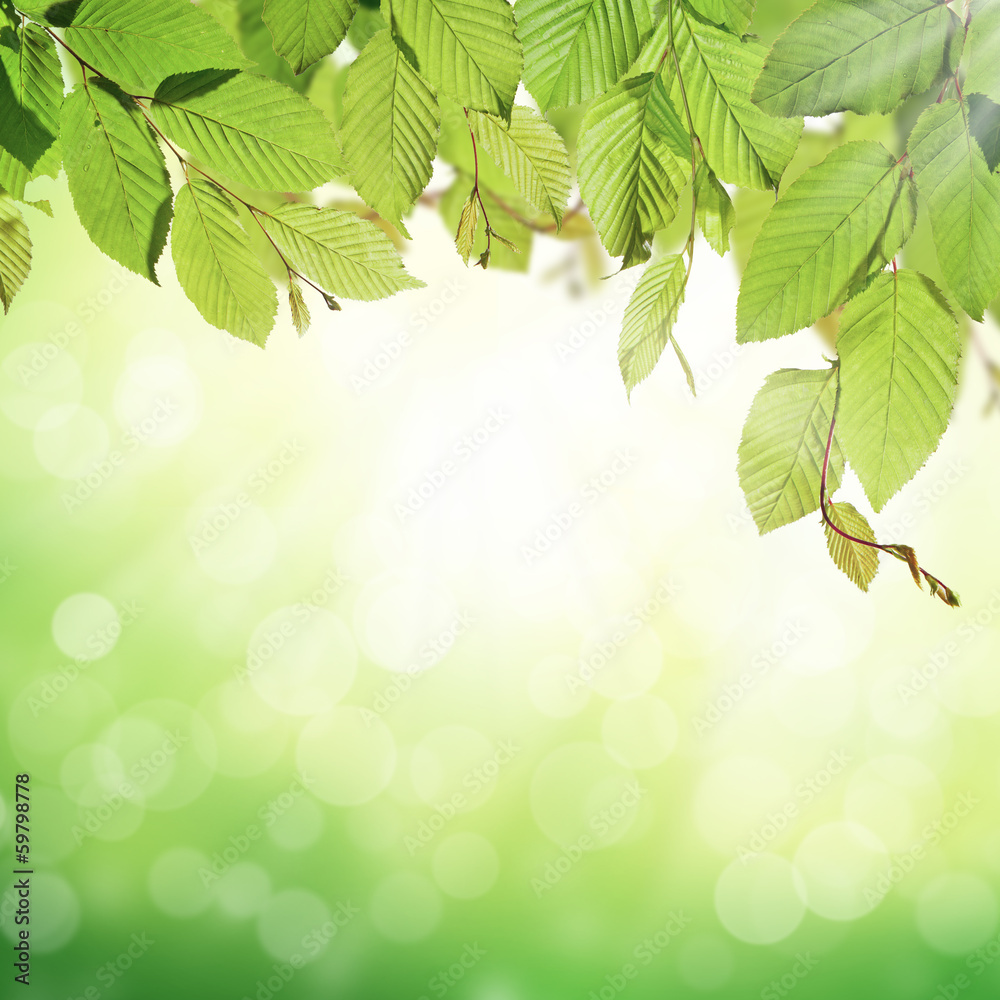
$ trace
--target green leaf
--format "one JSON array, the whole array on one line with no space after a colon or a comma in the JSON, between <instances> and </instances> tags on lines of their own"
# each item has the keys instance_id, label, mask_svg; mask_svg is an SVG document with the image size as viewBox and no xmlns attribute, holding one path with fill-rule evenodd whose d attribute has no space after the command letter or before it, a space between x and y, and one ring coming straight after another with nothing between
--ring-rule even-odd
<instances>
[{"instance_id":1,"label":"green leaf","mask_svg":"<svg viewBox=\"0 0 1000 1000\"><path fill-rule=\"evenodd\" d=\"M58 143L60 109L63 101L62 72L54 41L35 24L27 24L23 30L5 24L0 31L0 132L0 187L18 199L23 199L26 183L40 175L58 176L61 158Z\"/></svg>"},{"instance_id":2,"label":"green leaf","mask_svg":"<svg viewBox=\"0 0 1000 1000\"><path fill-rule=\"evenodd\" d=\"M589 101L615 85L637 57L652 31L653 25L648 0L517 0L515 7L519 35L524 47L524 83L543 111Z\"/></svg>"},{"instance_id":3,"label":"green leaf","mask_svg":"<svg viewBox=\"0 0 1000 1000\"><path fill-rule=\"evenodd\" d=\"M349 42L360 53L372 38L380 31L386 29L387 25L378 9L361 4L358 9L351 24L347 37Z\"/></svg>"},{"instance_id":4,"label":"green leaf","mask_svg":"<svg viewBox=\"0 0 1000 1000\"><path fill-rule=\"evenodd\" d=\"M774 116L818 116L848 110L863 114L888 114L909 96L928 90L945 68L957 17L939 0L865 0L861 2L818 0L778 38L752 93L755 104Z\"/></svg>"},{"instance_id":5,"label":"green leaf","mask_svg":"<svg viewBox=\"0 0 1000 1000\"><path fill-rule=\"evenodd\" d=\"M405 272L398 253L389 238L373 223L363 220L353 213L330 208L317 208L304 204L284 204L261 217L263 225L297 270L320 285L331 294L353 299L370 300L384 298L404 289L421 287L425 284Z\"/></svg>"},{"instance_id":6,"label":"green leaf","mask_svg":"<svg viewBox=\"0 0 1000 1000\"><path fill-rule=\"evenodd\" d=\"M973 0L970 9L971 17L967 41L967 47L969 55L965 87L966 92L976 92L986 95L1000 105L1000 8L994 0Z\"/></svg>"},{"instance_id":7,"label":"green leaf","mask_svg":"<svg viewBox=\"0 0 1000 1000\"><path fill-rule=\"evenodd\" d=\"M538 210L552 216L559 224L569 196L571 181L568 154L561 138L552 126L532 109L514 105L509 126L492 116L472 111L468 114L470 127L481 146L515 183L522 196Z\"/></svg>"},{"instance_id":8,"label":"green leaf","mask_svg":"<svg viewBox=\"0 0 1000 1000\"><path fill-rule=\"evenodd\" d=\"M767 48L754 38L738 40L731 33L702 21L681 2L674 9L674 40L694 127L712 169L721 181L760 190L774 190L795 152L802 129L802 120L775 121L750 101L751 86L762 68ZM672 60L662 58L669 45L669 18L664 16L654 35L634 69L655 71L662 64L661 74L669 82L671 98L676 109L684 106Z\"/></svg>"},{"instance_id":9,"label":"green leaf","mask_svg":"<svg viewBox=\"0 0 1000 1000\"><path fill-rule=\"evenodd\" d=\"M782 369L770 375L755 397L745 425L739 450L739 480L759 532L763 534L796 520L818 509L823 461L837 397L837 366L821 370ZM828 492L832 493L839 485L844 469L843 456L836 435L832 447L827 483Z\"/></svg>"},{"instance_id":10,"label":"green leaf","mask_svg":"<svg viewBox=\"0 0 1000 1000\"><path fill-rule=\"evenodd\" d=\"M393 42L388 31L384 30L373 37L350 68L347 79L341 138L355 188L368 205L407 235L401 218L412 206L430 179L440 126L441 114L434 92L410 66Z\"/></svg>"},{"instance_id":11,"label":"green leaf","mask_svg":"<svg viewBox=\"0 0 1000 1000\"><path fill-rule=\"evenodd\" d=\"M263 190L308 191L336 176L342 169L342 159L330 125L317 107L288 87L255 74L209 71L185 77L173 77L158 88L149 111L161 129L174 141L213 168L250 187Z\"/></svg>"},{"instance_id":12,"label":"green leaf","mask_svg":"<svg viewBox=\"0 0 1000 1000\"><path fill-rule=\"evenodd\" d=\"M945 279L961 305L975 319L981 322L986 307L1000 294L1000 267L996 258L1000 243L1000 177L991 173L983 152L973 138L965 104L955 99L931 106L920 116L910 136L909 147L918 189L927 202L939 261Z\"/></svg>"},{"instance_id":13,"label":"green leaf","mask_svg":"<svg viewBox=\"0 0 1000 1000\"><path fill-rule=\"evenodd\" d=\"M966 103L968 110L969 127L985 157L990 172L995 172L1000 164L1000 107L988 98L978 94L971 94L966 97Z\"/></svg>"},{"instance_id":14,"label":"green leaf","mask_svg":"<svg viewBox=\"0 0 1000 1000\"><path fill-rule=\"evenodd\" d=\"M866 593L878 570L878 550L851 540L839 534L826 523L825 530L828 549L834 562L856 586ZM849 502L827 502L827 514L834 526L854 537L874 544L877 540L868 520Z\"/></svg>"},{"instance_id":15,"label":"green leaf","mask_svg":"<svg viewBox=\"0 0 1000 1000\"><path fill-rule=\"evenodd\" d=\"M840 439L874 509L878 512L893 495L911 479L937 447L949 419L955 399L960 348L957 323L941 293L931 281L917 272L900 270L897 274L882 274L869 289L848 304L843 311L837 345L841 363Z\"/></svg>"},{"instance_id":16,"label":"green leaf","mask_svg":"<svg viewBox=\"0 0 1000 1000\"><path fill-rule=\"evenodd\" d=\"M171 242L171 250L179 282L187 295L207 322L236 336L262 347L272 328L277 308L277 297L273 283L254 254L233 205L215 185L196 178L182 186L177 198L176 213Z\"/></svg>"},{"instance_id":17,"label":"green leaf","mask_svg":"<svg viewBox=\"0 0 1000 1000\"><path fill-rule=\"evenodd\" d=\"M209 69L238 69L249 65L232 38L216 20L187 0L81 0L74 4L64 4L58 14L49 17L50 22L62 28L66 43L94 69L118 83L125 91L133 94L150 95L158 84L170 75Z\"/></svg>"},{"instance_id":18,"label":"green leaf","mask_svg":"<svg viewBox=\"0 0 1000 1000\"><path fill-rule=\"evenodd\" d=\"M682 254L672 254L652 263L646 270L637 285L626 308L618 350L619 365L628 395L641 382L651 374L667 344L673 342L672 329L683 301L686 282L686 266Z\"/></svg>"},{"instance_id":19,"label":"green leaf","mask_svg":"<svg viewBox=\"0 0 1000 1000\"><path fill-rule=\"evenodd\" d=\"M310 325L311 317L301 286L295 276L290 274L288 283L289 303L293 323L299 336L302 337L307 331Z\"/></svg>"},{"instance_id":20,"label":"green leaf","mask_svg":"<svg viewBox=\"0 0 1000 1000\"><path fill-rule=\"evenodd\" d=\"M865 286L901 248L912 231L916 217L915 191L907 164L901 164L879 143L861 140L836 148L823 162L807 170L788 189L772 209L755 242L743 278L737 308L738 342L762 341L794 332L823 318Z\"/></svg>"},{"instance_id":21,"label":"green leaf","mask_svg":"<svg viewBox=\"0 0 1000 1000\"><path fill-rule=\"evenodd\" d=\"M581 193L609 255L623 257L623 267L629 267L650 258L649 239L657 231L668 226L676 216L680 195L689 177L690 167L679 159L652 123L658 119L656 108L668 99L661 79L650 72L622 81L608 93L594 101L583 120L579 141L579 181Z\"/></svg>"},{"instance_id":22,"label":"green leaf","mask_svg":"<svg viewBox=\"0 0 1000 1000\"><path fill-rule=\"evenodd\" d=\"M0 192L0 301L6 314L14 297L26 279L30 269L32 248L28 229L20 212L10 197Z\"/></svg>"},{"instance_id":23,"label":"green leaf","mask_svg":"<svg viewBox=\"0 0 1000 1000\"><path fill-rule=\"evenodd\" d=\"M467 266L472 251L479 219L479 211L477 194L474 189L466 199L463 206L455 239L457 250Z\"/></svg>"},{"instance_id":24,"label":"green leaf","mask_svg":"<svg viewBox=\"0 0 1000 1000\"><path fill-rule=\"evenodd\" d=\"M507 0L387 0L391 17L390 24L405 53L421 76L464 106L509 118L522 68L521 46L516 36L513 11Z\"/></svg>"},{"instance_id":25,"label":"green leaf","mask_svg":"<svg viewBox=\"0 0 1000 1000\"><path fill-rule=\"evenodd\" d=\"M691 7L709 21L728 28L740 36L746 33L752 21L757 0L690 0Z\"/></svg>"},{"instance_id":26,"label":"green leaf","mask_svg":"<svg viewBox=\"0 0 1000 1000\"><path fill-rule=\"evenodd\" d=\"M695 189L697 218L706 240L718 255L723 256L730 250L729 236L736 222L736 212L728 193L703 161L697 173Z\"/></svg>"},{"instance_id":27,"label":"green leaf","mask_svg":"<svg viewBox=\"0 0 1000 1000\"><path fill-rule=\"evenodd\" d=\"M129 269L158 284L153 268L165 245L170 220L172 194L163 157L137 105L112 82L93 77L67 97L62 110L62 135L65 167L76 213L96 246Z\"/></svg>"},{"instance_id":28,"label":"green leaf","mask_svg":"<svg viewBox=\"0 0 1000 1000\"><path fill-rule=\"evenodd\" d=\"M264 0L263 19L273 38L275 52L287 61L296 74L333 52L345 37L358 6L358 0Z\"/></svg>"}]
</instances>

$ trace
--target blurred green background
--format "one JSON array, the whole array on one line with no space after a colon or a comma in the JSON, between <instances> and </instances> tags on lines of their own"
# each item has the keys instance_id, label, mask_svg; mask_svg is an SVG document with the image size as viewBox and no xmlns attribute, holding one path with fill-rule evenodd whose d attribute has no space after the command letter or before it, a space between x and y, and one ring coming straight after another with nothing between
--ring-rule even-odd
<instances>
[{"instance_id":1,"label":"blurred green background","mask_svg":"<svg viewBox=\"0 0 1000 1000\"><path fill-rule=\"evenodd\" d=\"M78 224L63 183L43 182L57 222L30 211L36 270L0 328L0 643L5 721L0 829L12 871L14 774L31 773L33 995L40 998L467 998L471 1000L614 997L987 998L1000 990L1000 731L997 415L983 416L989 381L970 347L954 424L924 471L872 521L881 537L915 545L924 565L963 594L958 612L917 592L903 566L887 562L866 597L829 562L818 516L759 539L743 504L734 466L740 428L755 390L774 367L822 365L823 342L811 332L749 349L732 346L737 273L702 246L677 334L696 370L697 402L669 358L627 404L614 360L618 328L634 275L587 286L586 264L574 246L538 238L530 275L463 269L438 218L420 209L406 264L428 287L383 303L346 305L298 340L284 311L265 352L205 326L164 265L159 290L129 276L92 247ZM11 877L5 876L0 929L13 940ZM784 6L763 4L759 31L774 31ZM996 358L999 331L988 324L976 336ZM839 495L869 511L852 476ZM801 160L824 155L819 137L806 142ZM914 259L934 268L918 233Z\"/></svg>"}]
</instances>

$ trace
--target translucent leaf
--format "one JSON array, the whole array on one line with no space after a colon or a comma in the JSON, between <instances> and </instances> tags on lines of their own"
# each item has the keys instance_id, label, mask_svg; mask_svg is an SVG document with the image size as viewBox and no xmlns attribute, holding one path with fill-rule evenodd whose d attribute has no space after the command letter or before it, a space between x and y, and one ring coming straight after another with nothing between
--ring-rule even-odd
<instances>
[{"instance_id":1,"label":"translucent leaf","mask_svg":"<svg viewBox=\"0 0 1000 1000\"><path fill-rule=\"evenodd\" d=\"M515 183L520 193L531 205L560 222L569 196L571 181L568 154L562 140L554 128L532 109L514 105L509 125L491 116L475 112L469 112L469 122L479 144Z\"/></svg>"},{"instance_id":2,"label":"translucent leaf","mask_svg":"<svg viewBox=\"0 0 1000 1000\"><path fill-rule=\"evenodd\" d=\"M208 182L196 179L182 186L178 194L171 243L171 251L179 282L187 295L208 323L262 347L272 328L277 308L277 297L273 283L252 251L246 234L240 224L234 206L218 188Z\"/></svg>"},{"instance_id":3,"label":"translucent leaf","mask_svg":"<svg viewBox=\"0 0 1000 1000\"><path fill-rule=\"evenodd\" d=\"M519 35L524 47L524 84L544 112L553 107L563 107L588 101L613 87L637 57L653 28L649 0L517 0L515 7Z\"/></svg>"},{"instance_id":4,"label":"translucent leaf","mask_svg":"<svg viewBox=\"0 0 1000 1000\"><path fill-rule=\"evenodd\" d=\"M823 370L782 369L770 375L755 397L744 428L739 450L739 480L759 532L763 534L796 520L818 509L823 461L837 397L837 370L836 366ZM839 485L845 465L836 435L832 446L827 488L831 494Z\"/></svg>"},{"instance_id":5,"label":"translucent leaf","mask_svg":"<svg viewBox=\"0 0 1000 1000\"><path fill-rule=\"evenodd\" d=\"M10 197L0 192L0 301L6 314L14 297L26 279L31 265L31 243L28 229L20 212Z\"/></svg>"},{"instance_id":6,"label":"translucent leaf","mask_svg":"<svg viewBox=\"0 0 1000 1000\"><path fill-rule=\"evenodd\" d=\"M696 208L698 222L707 241L717 254L724 256L730 249L729 236L736 222L736 212L729 194L704 162L699 167L695 189L697 204Z\"/></svg>"},{"instance_id":7,"label":"translucent leaf","mask_svg":"<svg viewBox=\"0 0 1000 1000\"><path fill-rule=\"evenodd\" d=\"M308 191L336 176L342 169L342 159L330 125L319 109L288 87L255 74L209 71L188 76L171 78L159 87L149 111L159 126L173 141L213 168L250 187L265 190Z\"/></svg>"},{"instance_id":8,"label":"translucent leaf","mask_svg":"<svg viewBox=\"0 0 1000 1000\"><path fill-rule=\"evenodd\" d=\"M513 10L507 0L388 0L391 27L405 53L421 76L464 106L508 118L520 80L522 64L521 46L516 36Z\"/></svg>"},{"instance_id":9,"label":"translucent leaf","mask_svg":"<svg viewBox=\"0 0 1000 1000\"><path fill-rule=\"evenodd\" d=\"M789 187L771 211L755 241L743 278L737 308L738 342L759 341L795 332L826 316L858 291L891 260L911 234L916 218L915 191L907 164L902 164L878 142L851 142L834 150L823 162L808 170Z\"/></svg>"},{"instance_id":10,"label":"translucent leaf","mask_svg":"<svg viewBox=\"0 0 1000 1000\"><path fill-rule=\"evenodd\" d=\"M936 448L949 420L956 394L960 348L957 323L941 293L930 280L914 271L881 274L869 289L850 302L843 311L837 344L841 365L841 395L838 434L853 469L858 476L873 507L877 512L919 469Z\"/></svg>"},{"instance_id":11,"label":"translucent leaf","mask_svg":"<svg viewBox=\"0 0 1000 1000\"><path fill-rule=\"evenodd\" d=\"M878 570L878 550L851 540L839 534L826 523L825 530L828 549L834 562L856 586L866 593ZM877 540L867 520L854 506L847 502L827 502L827 514L834 526L854 538L873 543Z\"/></svg>"},{"instance_id":12,"label":"translucent leaf","mask_svg":"<svg viewBox=\"0 0 1000 1000\"><path fill-rule=\"evenodd\" d=\"M753 18L756 0L690 0L692 8L713 23L727 27L738 35L743 35L748 29Z\"/></svg>"},{"instance_id":13,"label":"translucent leaf","mask_svg":"<svg viewBox=\"0 0 1000 1000\"><path fill-rule=\"evenodd\" d=\"M65 168L75 209L91 239L104 252L129 269L157 283L153 268L164 247L170 222L172 194L163 157L137 105L112 82L93 77L67 97L62 110L62 138Z\"/></svg>"},{"instance_id":14,"label":"translucent leaf","mask_svg":"<svg viewBox=\"0 0 1000 1000\"><path fill-rule=\"evenodd\" d=\"M399 255L389 238L373 223L360 219L353 213L301 204L287 203L260 217L263 225L297 270L320 285L331 294L353 299L370 300L384 298L404 289L422 287L424 283L410 276L405 270Z\"/></svg>"},{"instance_id":15,"label":"translucent leaf","mask_svg":"<svg viewBox=\"0 0 1000 1000\"><path fill-rule=\"evenodd\" d=\"M344 115L341 133L344 153L351 167L351 179L359 195L381 216L402 228L402 217L412 206L430 179L440 126L441 114L434 92L405 60L386 29L373 37L350 67L344 99Z\"/></svg>"},{"instance_id":16,"label":"translucent leaf","mask_svg":"<svg viewBox=\"0 0 1000 1000\"><path fill-rule=\"evenodd\" d=\"M1000 177L991 172L982 150L971 134L967 107L963 102L951 100L931 106L920 116L910 136L909 148L918 189L927 201L940 265L945 279L961 305L975 319L981 322L986 307L1000 294L1000 270L996 251L1000 244Z\"/></svg>"},{"instance_id":17,"label":"translucent leaf","mask_svg":"<svg viewBox=\"0 0 1000 1000\"><path fill-rule=\"evenodd\" d=\"M819 0L790 25L774 45L752 93L755 104L775 116L816 116L847 110L865 114L888 114L909 96L928 90L944 70L950 39L959 19L939 0L866 0L862 3L839 0Z\"/></svg>"},{"instance_id":18,"label":"translucent leaf","mask_svg":"<svg viewBox=\"0 0 1000 1000\"><path fill-rule=\"evenodd\" d=\"M333 52L345 37L358 6L358 0L264 0L263 19L273 38L275 52L289 63L294 73L299 74L309 66Z\"/></svg>"},{"instance_id":19,"label":"translucent leaf","mask_svg":"<svg viewBox=\"0 0 1000 1000\"><path fill-rule=\"evenodd\" d=\"M971 17L967 41L968 67L965 83L965 91L983 93L1000 105L1000 6L993 0L972 0L970 9Z\"/></svg>"},{"instance_id":20,"label":"translucent leaf","mask_svg":"<svg viewBox=\"0 0 1000 1000\"><path fill-rule=\"evenodd\" d=\"M619 365L628 394L653 371L665 347L673 341L672 329L684 297L686 268L683 255L673 254L654 262L647 268L637 285L625 310L618 352ZM683 357L678 348L678 358Z\"/></svg>"},{"instance_id":21,"label":"translucent leaf","mask_svg":"<svg viewBox=\"0 0 1000 1000\"><path fill-rule=\"evenodd\" d=\"M294 275L289 275L288 288L290 310L293 323L299 336L303 336L307 331L310 324L310 314L301 286Z\"/></svg>"},{"instance_id":22,"label":"translucent leaf","mask_svg":"<svg viewBox=\"0 0 1000 1000\"><path fill-rule=\"evenodd\" d=\"M63 101L62 72L54 41L39 27L29 23L22 29L9 24L0 31L0 64L7 77L0 84L0 188L22 200L27 182L40 175L58 176L61 159L58 142L60 109ZM4 18L0 12L0 25Z\"/></svg>"},{"instance_id":23,"label":"translucent leaf","mask_svg":"<svg viewBox=\"0 0 1000 1000\"><path fill-rule=\"evenodd\" d=\"M966 97L970 130L982 150L990 171L995 172L1000 164L1000 106L982 95L971 94Z\"/></svg>"},{"instance_id":24,"label":"translucent leaf","mask_svg":"<svg viewBox=\"0 0 1000 1000\"><path fill-rule=\"evenodd\" d=\"M583 120L579 141L579 181L581 193L609 255L623 257L623 268L646 261L650 257L649 240L655 232L668 226L676 216L680 195L690 176L690 164L681 160L653 125L657 106L668 99L661 79L650 72L623 81L592 104Z\"/></svg>"},{"instance_id":25,"label":"translucent leaf","mask_svg":"<svg viewBox=\"0 0 1000 1000\"><path fill-rule=\"evenodd\" d=\"M802 128L801 120L774 120L750 102L751 87L763 65L766 49L756 38L736 39L731 33L698 19L683 3L674 9L674 39L695 131L700 138L707 161L719 179L731 184L763 190L774 190L796 149ZM684 108L672 60L662 58L669 45L669 20L665 15L634 69L653 71L662 65L661 74L670 86L670 96L676 109Z\"/></svg>"},{"instance_id":26,"label":"translucent leaf","mask_svg":"<svg viewBox=\"0 0 1000 1000\"><path fill-rule=\"evenodd\" d=\"M467 198L463 206L455 239L458 251L466 266L472 252L479 216L478 198L474 189Z\"/></svg>"},{"instance_id":27,"label":"translucent leaf","mask_svg":"<svg viewBox=\"0 0 1000 1000\"><path fill-rule=\"evenodd\" d=\"M151 95L157 85L170 75L209 69L238 69L249 65L231 37L215 19L187 0L80 0L58 6L48 20L60 27L67 44L89 64L133 94Z\"/></svg>"}]
</instances>

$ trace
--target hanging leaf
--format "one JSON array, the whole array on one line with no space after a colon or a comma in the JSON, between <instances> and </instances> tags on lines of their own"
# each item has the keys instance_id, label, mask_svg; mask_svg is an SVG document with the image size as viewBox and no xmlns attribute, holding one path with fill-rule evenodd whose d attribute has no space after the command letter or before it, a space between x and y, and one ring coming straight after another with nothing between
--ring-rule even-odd
<instances>
[{"instance_id":1,"label":"hanging leaf","mask_svg":"<svg viewBox=\"0 0 1000 1000\"><path fill-rule=\"evenodd\" d=\"M915 192L908 165L902 164L878 142L851 142L834 150L822 163L808 170L790 186L771 211L754 244L743 278L737 306L738 342L759 341L792 333L821 319L860 290L890 261L912 233L916 218Z\"/></svg>"},{"instance_id":2,"label":"hanging leaf","mask_svg":"<svg viewBox=\"0 0 1000 1000\"><path fill-rule=\"evenodd\" d=\"M112 82L93 77L67 97L62 110L62 135L65 168L75 209L91 240L104 252L129 269L157 284L154 267L165 245L170 222L172 196L164 159L138 107Z\"/></svg>"},{"instance_id":3,"label":"hanging leaf","mask_svg":"<svg viewBox=\"0 0 1000 1000\"><path fill-rule=\"evenodd\" d=\"M410 276L404 269L401 258L389 238L373 223L358 218L355 214L330 208L316 208L310 205L287 203L262 216L262 224L298 271L316 282L333 295L362 300L373 300L387 297L403 289L423 287L424 283Z\"/></svg>"},{"instance_id":4,"label":"hanging leaf","mask_svg":"<svg viewBox=\"0 0 1000 1000\"><path fill-rule=\"evenodd\" d=\"M878 570L878 550L868 545L864 545L845 537L826 524L825 531L828 549L834 562L856 586L866 593ZM834 526L854 538L874 544L876 540L873 530L867 520L854 506L847 502L827 502L827 514Z\"/></svg>"},{"instance_id":5,"label":"hanging leaf","mask_svg":"<svg viewBox=\"0 0 1000 1000\"><path fill-rule=\"evenodd\" d=\"M9 196L0 193L0 302L6 315L13 299L27 278L31 265L31 255L32 247L28 229L20 212Z\"/></svg>"},{"instance_id":6,"label":"hanging leaf","mask_svg":"<svg viewBox=\"0 0 1000 1000\"><path fill-rule=\"evenodd\" d=\"M588 101L608 90L616 84L639 54L653 27L649 3L644 0L558 0L517 0L515 7L519 35L524 47L524 83L543 111L554 107L564 107Z\"/></svg>"},{"instance_id":7,"label":"hanging leaf","mask_svg":"<svg viewBox=\"0 0 1000 1000\"><path fill-rule=\"evenodd\" d=\"M1000 104L1000 9L994 0L972 0L970 8L970 21L967 41L968 57L968 66L965 83L965 92L977 92L990 97L995 103Z\"/></svg>"},{"instance_id":8,"label":"hanging leaf","mask_svg":"<svg viewBox=\"0 0 1000 1000\"><path fill-rule=\"evenodd\" d=\"M345 155L351 167L351 177L356 190L367 203L408 237L401 217L411 208L430 179L440 126L441 114L434 92L412 68L392 41L389 32L384 30L373 37L348 72L341 137Z\"/></svg>"},{"instance_id":9,"label":"hanging leaf","mask_svg":"<svg viewBox=\"0 0 1000 1000\"><path fill-rule=\"evenodd\" d=\"M263 347L272 328L277 308L277 297L273 283L254 254L233 205L219 189L206 181L195 179L182 186L177 196L176 213L171 242L171 250L179 282L187 295L207 322L238 337Z\"/></svg>"},{"instance_id":10,"label":"hanging leaf","mask_svg":"<svg viewBox=\"0 0 1000 1000\"><path fill-rule=\"evenodd\" d=\"M748 29L753 18L756 0L690 0L691 7L705 18L716 24L730 29L738 35L743 35Z\"/></svg>"},{"instance_id":11,"label":"hanging leaf","mask_svg":"<svg viewBox=\"0 0 1000 1000\"><path fill-rule=\"evenodd\" d=\"M521 45L516 36L513 10L507 0L387 0L390 13L390 25L408 59L412 56L413 68L425 79L464 106L509 118L522 69Z\"/></svg>"},{"instance_id":12,"label":"hanging leaf","mask_svg":"<svg viewBox=\"0 0 1000 1000\"><path fill-rule=\"evenodd\" d=\"M49 22L61 28L66 42L80 57L101 74L113 80L129 93L150 96L158 84L170 75L210 69L239 69L250 65L230 36L215 19L187 0L77 0L50 8Z\"/></svg>"},{"instance_id":13,"label":"hanging leaf","mask_svg":"<svg viewBox=\"0 0 1000 1000\"><path fill-rule=\"evenodd\" d=\"M255 74L209 71L167 80L158 88L149 113L169 138L208 165L239 182L261 190L308 191L329 180L342 171L342 159L329 124L319 109L288 87Z\"/></svg>"},{"instance_id":14,"label":"hanging leaf","mask_svg":"<svg viewBox=\"0 0 1000 1000\"><path fill-rule=\"evenodd\" d=\"M473 111L468 112L470 127L480 145L514 182L524 198L538 210L552 216L559 223L568 200L571 182L569 160L565 145L555 129L532 109L514 105L509 126L494 117Z\"/></svg>"},{"instance_id":15,"label":"hanging leaf","mask_svg":"<svg viewBox=\"0 0 1000 1000\"><path fill-rule=\"evenodd\" d=\"M654 262L647 268L635 289L625 311L618 351L619 365L629 398L632 390L652 372L668 343L674 342L672 330L684 297L686 281L686 266L682 254L673 254ZM691 380L689 367L677 347L678 356Z\"/></svg>"},{"instance_id":16,"label":"hanging leaf","mask_svg":"<svg viewBox=\"0 0 1000 1000\"><path fill-rule=\"evenodd\" d=\"M754 400L744 428L739 450L739 479L752 515L760 533L764 534L818 510L823 460L836 404L838 369L834 366L823 370L783 369L770 375ZM839 486L844 468L843 455L836 435L831 450L827 487L831 494Z\"/></svg>"},{"instance_id":17,"label":"hanging leaf","mask_svg":"<svg viewBox=\"0 0 1000 1000\"><path fill-rule=\"evenodd\" d=\"M358 6L358 0L264 0L263 20L272 35L275 52L289 63L294 73L298 74L314 63L333 52L345 37Z\"/></svg>"},{"instance_id":18,"label":"hanging leaf","mask_svg":"<svg viewBox=\"0 0 1000 1000\"><path fill-rule=\"evenodd\" d=\"M866 0L862 3L845 3L841 0L818 0L790 25L773 46L753 91L753 102L769 114L780 116L819 116L838 111L852 111L862 114L888 114L909 96L927 91L944 71L952 34L959 25L958 19L941 0Z\"/></svg>"},{"instance_id":19,"label":"hanging leaf","mask_svg":"<svg viewBox=\"0 0 1000 1000\"><path fill-rule=\"evenodd\" d=\"M479 219L479 211L477 194L474 189L467 198L463 206L459 223L455 238L458 251L466 266L472 251Z\"/></svg>"},{"instance_id":20,"label":"hanging leaf","mask_svg":"<svg viewBox=\"0 0 1000 1000\"><path fill-rule=\"evenodd\" d=\"M930 106L919 118L910 136L909 147L918 189L927 201L940 265L946 281L961 305L975 320L982 321L986 307L1000 294L1000 269L996 255L1000 240L1000 177L992 173L981 148L972 136L967 107L963 102L952 100Z\"/></svg>"},{"instance_id":21,"label":"hanging leaf","mask_svg":"<svg viewBox=\"0 0 1000 1000\"><path fill-rule=\"evenodd\" d=\"M581 194L589 207L591 216L609 254L623 257L624 268L646 261L650 255L649 241L653 234L669 225L676 215L682 190L690 177L690 164L680 160L653 122L661 120L657 108L669 101L661 79L650 72L625 80L593 103L583 120L579 142L579 179Z\"/></svg>"},{"instance_id":22,"label":"hanging leaf","mask_svg":"<svg viewBox=\"0 0 1000 1000\"><path fill-rule=\"evenodd\" d=\"M300 338L306 333L310 325L310 313L300 284L294 275L289 274L288 283L289 305L293 323Z\"/></svg>"},{"instance_id":23,"label":"hanging leaf","mask_svg":"<svg viewBox=\"0 0 1000 1000\"><path fill-rule=\"evenodd\" d=\"M695 186L697 219L706 240L718 256L723 256L730 250L729 235L736 223L736 212L729 194L719 182L706 163L702 162L699 167Z\"/></svg>"},{"instance_id":24,"label":"hanging leaf","mask_svg":"<svg viewBox=\"0 0 1000 1000\"><path fill-rule=\"evenodd\" d=\"M837 344L841 362L840 441L876 512L919 470L937 446L950 418L956 394L960 348L957 323L939 289L928 279L913 271L900 271L896 274L882 274L870 288L844 307Z\"/></svg>"}]
</instances>

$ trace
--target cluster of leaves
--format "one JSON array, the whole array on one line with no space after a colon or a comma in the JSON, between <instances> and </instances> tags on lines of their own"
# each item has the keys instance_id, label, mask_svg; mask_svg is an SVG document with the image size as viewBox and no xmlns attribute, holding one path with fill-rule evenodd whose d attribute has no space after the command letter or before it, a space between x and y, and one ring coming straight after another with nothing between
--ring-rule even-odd
<instances>
[{"instance_id":1,"label":"cluster of leaves","mask_svg":"<svg viewBox=\"0 0 1000 1000\"><path fill-rule=\"evenodd\" d=\"M739 478L761 533L821 510L833 559L866 590L884 552L907 562L917 582L954 605L958 596L921 568L907 546L878 544L867 520L850 503L829 501L849 461L876 512L922 467L949 422L958 380L961 317L979 320L1000 294L1000 5L990 0L922 0L817 0L768 48L750 32L756 0L554 0L340 0L86 0L0 0L0 299L6 309L29 271L31 241L19 206L31 179L65 170L78 216L99 249L149 280L168 239L179 282L206 321L262 345L276 320L277 296L269 268L287 281L291 316L301 334L310 321L303 282L337 310L340 298L371 300L422 284L405 271L397 249L417 200L438 204L465 263L523 269L538 232L571 239L594 234L623 267L645 266L625 313L618 358L628 394L650 374L669 345L694 389L694 376L673 333L694 264L697 230L719 256L732 250L745 266L735 321L739 343L773 339L816 324L830 332L837 359L815 371L782 370L769 377L753 403L740 446ZM916 107L920 114L897 150L869 137L838 144L802 163L804 117L905 115ZM915 230L921 203L930 220L937 257L933 276L897 266L896 258ZM351 184L362 202L316 206L309 194L333 179ZM444 192L426 192L436 160L449 164L455 179ZM346 38L357 58L332 70L328 57ZM59 45L74 87L64 99ZM570 209L572 159L581 202ZM514 103L522 81L536 107ZM177 161L173 192L165 153Z\"/></svg>"}]
</instances>

